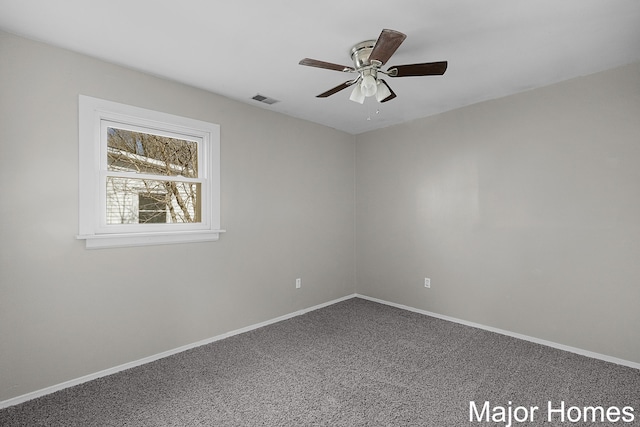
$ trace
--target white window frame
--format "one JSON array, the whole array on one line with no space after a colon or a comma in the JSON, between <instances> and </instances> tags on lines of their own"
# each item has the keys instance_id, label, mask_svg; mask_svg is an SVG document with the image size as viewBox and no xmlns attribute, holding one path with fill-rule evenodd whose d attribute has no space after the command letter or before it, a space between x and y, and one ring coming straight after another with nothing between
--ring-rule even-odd
<instances>
[{"instance_id":1,"label":"white window frame","mask_svg":"<svg viewBox=\"0 0 640 427\"><path fill-rule=\"evenodd\" d=\"M76 238L85 240L87 249L99 248L152 245L210 241L218 240L220 233L225 232L220 227L220 125L81 95L79 95L79 233ZM106 127L112 125L121 126L125 128L146 130L159 135L195 141L199 144L198 168L201 187L201 221L197 223L171 224L126 224L122 225L106 224L106 179L107 173L106 150Z\"/></svg>"}]
</instances>

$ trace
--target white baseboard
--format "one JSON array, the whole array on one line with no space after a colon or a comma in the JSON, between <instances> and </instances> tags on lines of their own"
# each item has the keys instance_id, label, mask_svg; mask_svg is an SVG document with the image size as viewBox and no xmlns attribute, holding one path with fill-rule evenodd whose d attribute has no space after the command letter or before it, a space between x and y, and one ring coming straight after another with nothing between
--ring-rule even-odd
<instances>
[{"instance_id":1,"label":"white baseboard","mask_svg":"<svg viewBox=\"0 0 640 427\"><path fill-rule=\"evenodd\" d=\"M488 326L451 317L379 299L356 293L308 308L299 310L282 316L193 343L114 367L25 394L0 402L0 409L15 405L77 385L167 357L184 351L279 322L316 310L356 297L401 309L489 331L558 349L617 364L626 366L640 370L640 363L633 362L573 347Z\"/></svg>"},{"instance_id":2,"label":"white baseboard","mask_svg":"<svg viewBox=\"0 0 640 427\"><path fill-rule=\"evenodd\" d=\"M379 299L356 293L356 297L401 309L425 315L456 323L520 339L562 350L620 365L626 366L640 370L640 363L630 361L590 351L561 344L517 333L472 322L411 307Z\"/></svg>"},{"instance_id":3,"label":"white baseboard","mask_svg":"<svg viewBox=\"0 0 640 427\"><path fill-rule=\"evenodd\" d=\"M150 356L90 374L58 384L2 401L0 401L0 409L15 405L77 385L99 378L161 359L181 352L230 337L292 318L306 313L332 305L355 297L356 293L344 297L291 313L256 324L232 331L210 338L176 348Z\"/></svg>"}]
</instances>

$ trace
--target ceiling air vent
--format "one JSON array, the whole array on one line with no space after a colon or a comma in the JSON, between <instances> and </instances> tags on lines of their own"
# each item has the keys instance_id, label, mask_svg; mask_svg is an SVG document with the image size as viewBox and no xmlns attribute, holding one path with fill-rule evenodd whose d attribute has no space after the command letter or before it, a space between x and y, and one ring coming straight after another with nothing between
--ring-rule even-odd
<instances>
[{"instance_id":1,"label":"ceiling air vent","mask_svg":"<svg viewBox=\"0 0 640 427\"><path fill-rule=\"evenodd\" d=\"M252 99L263 103L271 105L275 103L280 102L278 100L268 97L258 94L256 94Z\"/></svg>"}]
</instances>

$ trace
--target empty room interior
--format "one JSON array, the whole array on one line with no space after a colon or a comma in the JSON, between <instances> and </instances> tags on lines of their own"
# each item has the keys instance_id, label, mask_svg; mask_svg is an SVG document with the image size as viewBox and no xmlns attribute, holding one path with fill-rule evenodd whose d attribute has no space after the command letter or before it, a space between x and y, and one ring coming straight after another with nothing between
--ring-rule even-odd
<instances>
[{"instance_id":1,"label":"empty room interior","mask_svg":"<svg viewBox=\"0 0 640 427\"><path fill-rule=\"evenodd\" d=\"M54 2L0 0L0 233L0 425L93 425L164 425L501 425L566 423L640 425L640 343L640 3L631 0L370 2L203 2ZM163 172L150 172L162 161L143 140L125 146L135 132L158 135L154 147L178 147ZM162 406L196 393L183 408L161 413L140 400L161 382ZM93 401L108 408L118 386L130 389L126 404L111 405L111 415L83 414ZM140 392L129 375L149 375ZM181 154L192 147L197 156L183 161ZM184 366L198 354L197 368ZM110 142L122 134L123 147Z\"/></svg>"}]
</instances>

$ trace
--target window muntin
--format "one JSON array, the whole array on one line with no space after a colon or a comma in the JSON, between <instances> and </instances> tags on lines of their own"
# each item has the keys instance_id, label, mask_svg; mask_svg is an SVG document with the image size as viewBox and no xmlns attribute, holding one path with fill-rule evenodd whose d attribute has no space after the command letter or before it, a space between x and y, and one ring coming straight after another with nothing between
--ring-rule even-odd
<instances>
[{"instance_id":1,"label":"window muntin","mask_svg":"<svg viewBox=\"0 0 640 427\"><path fill-rule=\"evenodd\" d=\"M87 240L87 247L106 247L218 240L220 231L219 125L80 95L80 231L78 238Z\"/></svg>"}]
</instances>

